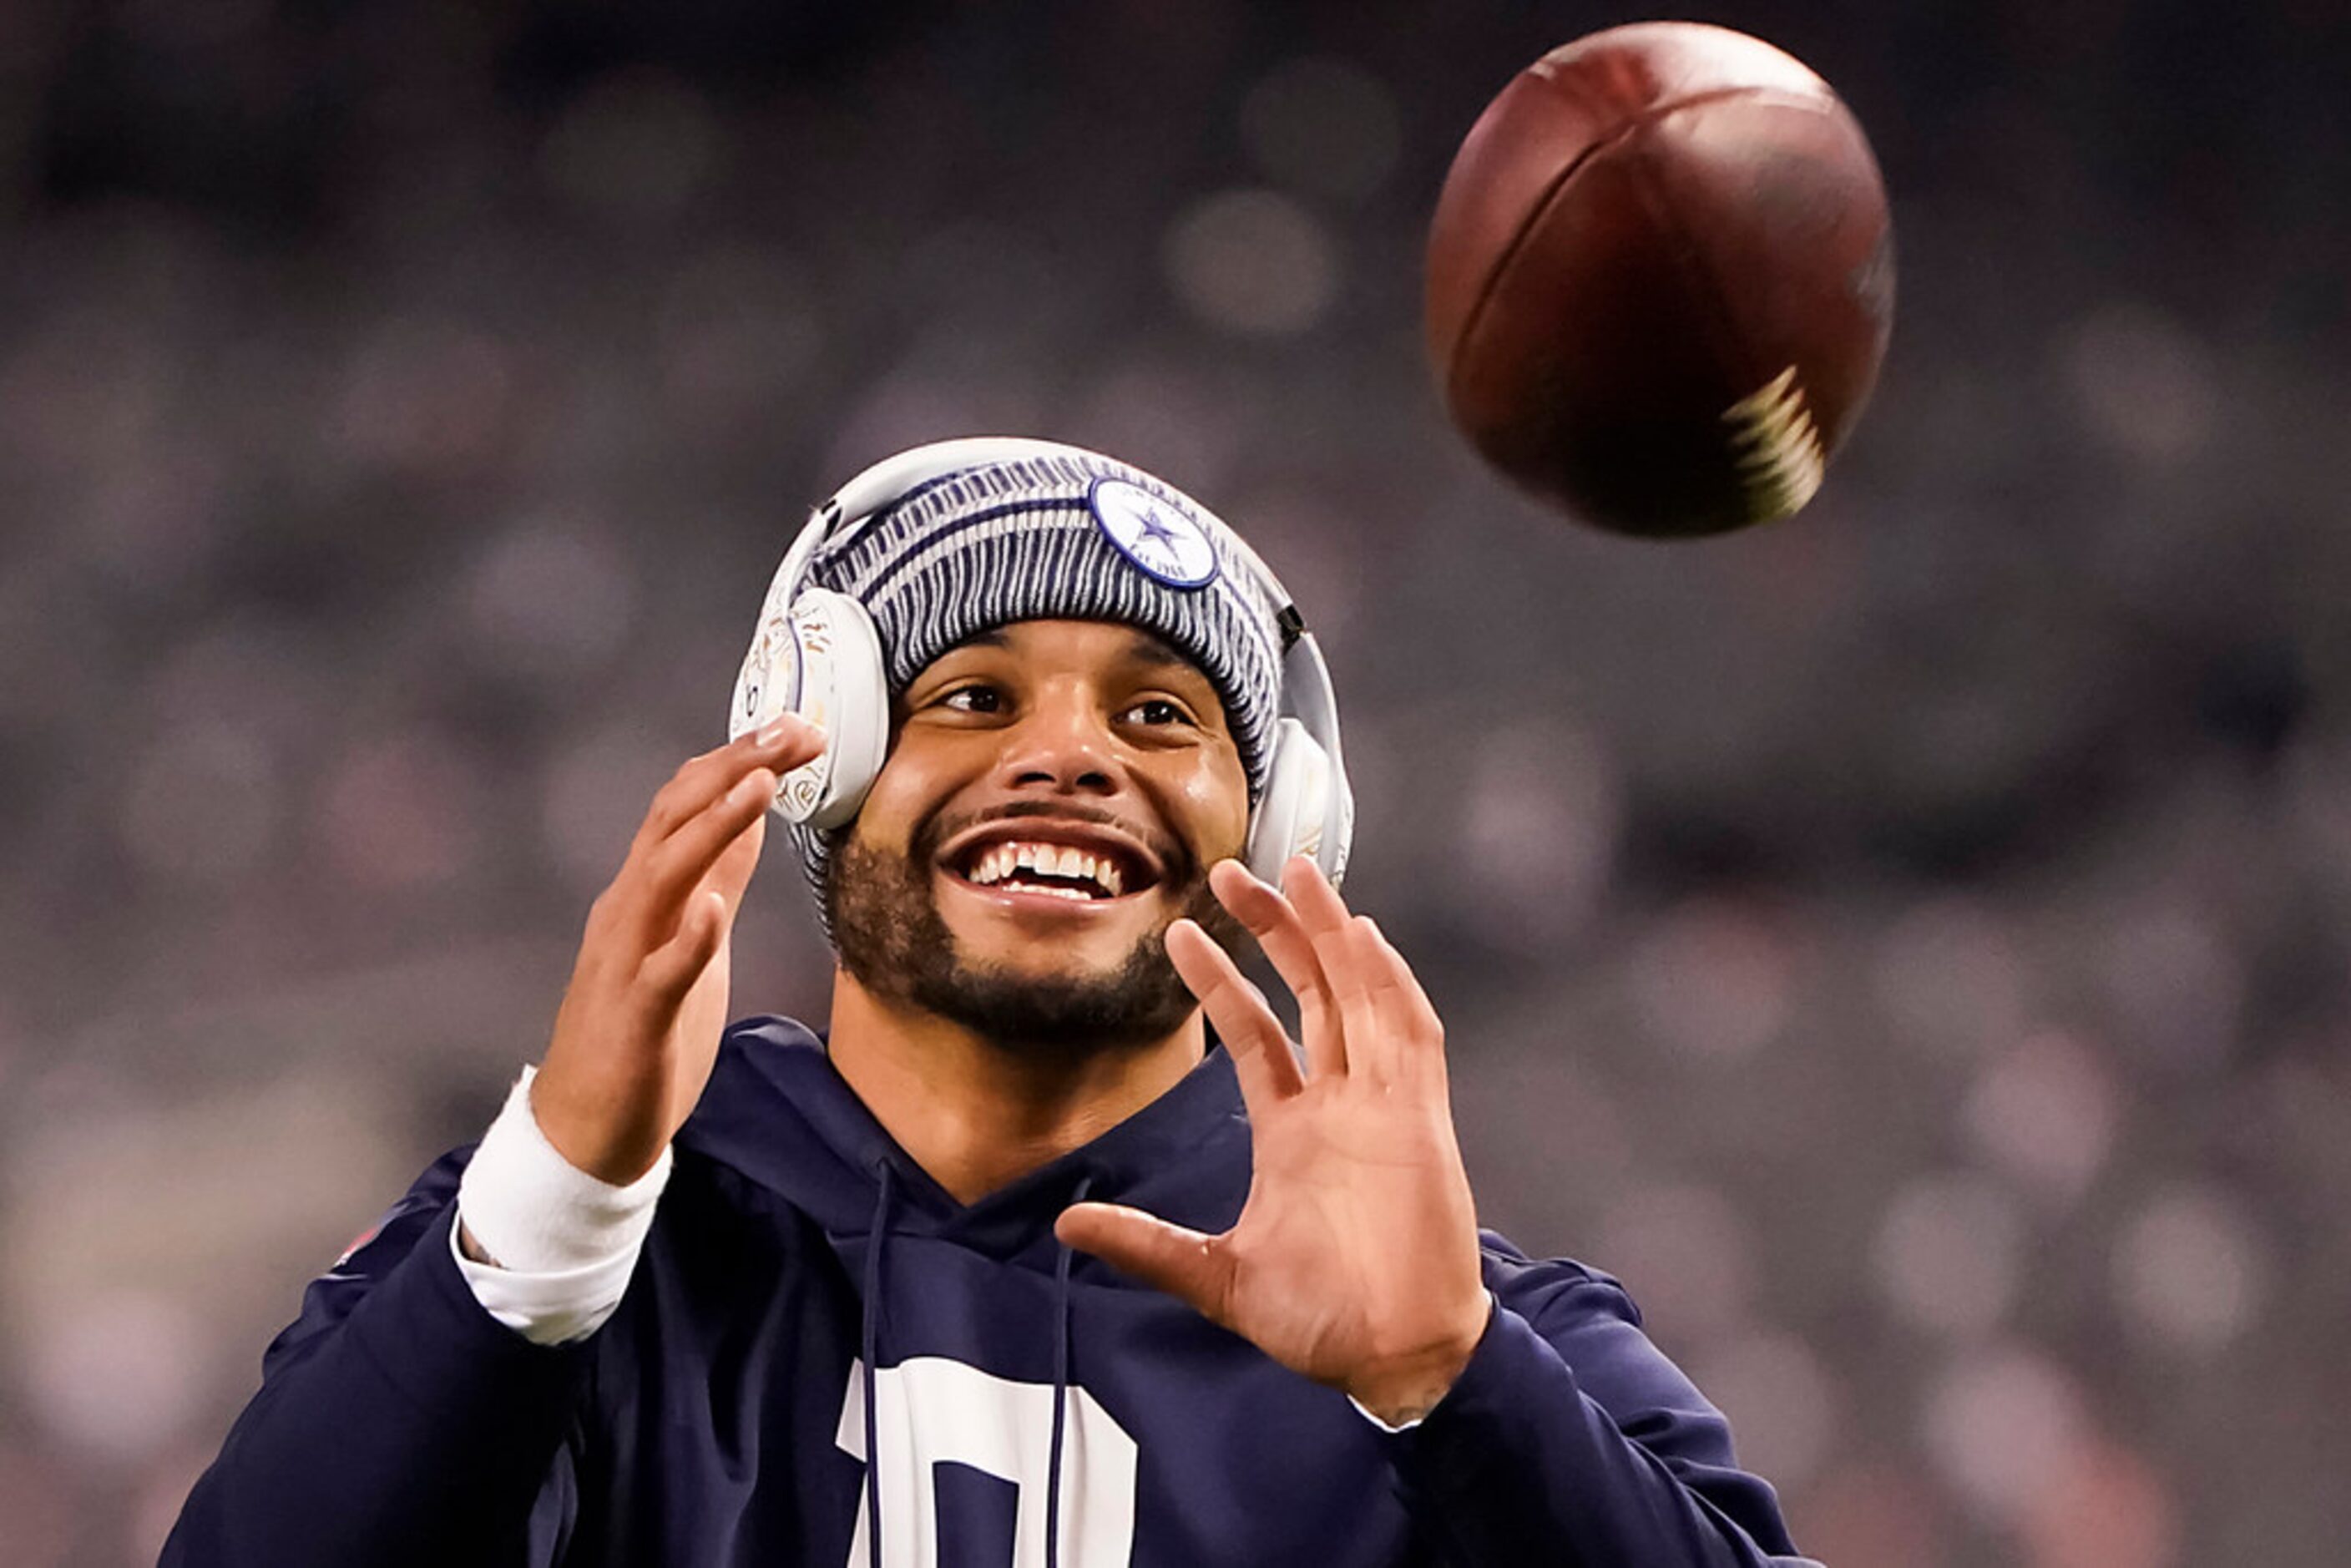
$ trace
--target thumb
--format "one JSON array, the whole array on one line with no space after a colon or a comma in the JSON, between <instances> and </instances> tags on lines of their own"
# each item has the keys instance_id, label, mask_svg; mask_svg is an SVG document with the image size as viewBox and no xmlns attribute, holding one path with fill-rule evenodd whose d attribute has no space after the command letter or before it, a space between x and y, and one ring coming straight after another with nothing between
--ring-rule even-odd
<instances>
[{"instance_id":1,"label":"thumb","mask_svg":"<svg viewBox=\"0 0 2351 1568\"><path fill-rule=\"evenodd\" d=\"M1125 1206L1087 1201L1067 1207L1056 1221L1055 1233L1065 1245L1093 1255L1156 1289L1183 1301L1214 1321L1222 1322L1230 1275L1230 1260L1213 1238Z\"/></svg>"}]
</instances>

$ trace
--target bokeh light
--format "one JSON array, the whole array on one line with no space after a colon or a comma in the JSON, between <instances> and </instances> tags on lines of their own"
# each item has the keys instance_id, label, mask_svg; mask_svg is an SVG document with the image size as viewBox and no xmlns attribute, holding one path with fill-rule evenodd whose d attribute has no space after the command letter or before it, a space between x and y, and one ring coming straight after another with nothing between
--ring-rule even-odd
<instances>
[{"instance_id":1,"label":"bokeh light","mask_svg":"<svg viewBox=\"0 0 2351 1568\"><path fill-rule=\"evenodd\" d=\"M2026 1219L2014 1198L1995 1182L1963 1172L1921 1176L1904 1186L1886 1210L1872 1253L1877 1286L1885 1301L1905 1322L1928 1332L1962 1341L1985 1338L2001 1324L2017 1296L2028 1236Z\"/></svg>"},{"instance_id":2,"label":"bokeh light","mask_svg":"<svg viewBox=\"0 0 2351 1568\"><path fill-rule=\"evenodd\" d=\"M2029 1036L1989 1062L1966 1096L1961 1113L1970 1142L1988 1162L2035 1194L2061 1206L2078 1197L2106 1161L2123 1110L2110 1072L2088 1043L2056 1030Z\"/></svg>"},{"instance_id":3,"label":"bokeh light","mask_svg":"<svg viewBox=\"0 0 2351 1568\"><path fill-rule=\"evenodd\" d=\"M1322 224L1299 204L1270 190L1241 189L1217 193L1193 204L1169 229L1164 259L1170 284L1180 301L1204 323L1245 337L1273 337L1298 334L1317 324L1333 302L1340 282L1340 259L1334 241Z\"/></svg>"},{"instance_id":4,"label":"bokeh light","mask_svg":"<svg viewBox=\"0 0 2351 1568\"><path fill-rule=\"evenodd\" d=\"M2241 1205L2210 1186L2183 1184L2158 1192L2123 1228L2116 1243L2112 1267L2118 1304L2131 1325L2165 1346L2192 1353L2209 1353L2223 1347L2254 1325L2266 1293L2269 1249L2259 1239Z\"/></svg>"},{"instance_id":5,"label":"bokeh light","mask_svg":"<svg viewBox=\"0 0 2351 1568\"><path fill-rule=\"evenodd\" d=\"M1997 1344L1967 1354L1948 1365L1929 1394L1922 1413L1923 1442L1939 1474L1961 1501L2002 1525L2015 1525L2036 1509L2089 1433L2079 1390L2069 1375L2042 1354L2016 1344Z\"/></svg>"}]
</instances>

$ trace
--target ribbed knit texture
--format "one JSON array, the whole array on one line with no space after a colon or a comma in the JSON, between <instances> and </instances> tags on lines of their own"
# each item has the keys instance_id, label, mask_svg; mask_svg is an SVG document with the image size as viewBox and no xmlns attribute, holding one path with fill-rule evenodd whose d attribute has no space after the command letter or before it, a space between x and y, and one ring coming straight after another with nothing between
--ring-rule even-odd
<instances>
[{"instance_id":1,"label":"ribbed knit texture","mask_svg":"<svg viewBox=\"0 0 2351 1568\"><path fill-rule=\"evenodd\" d=\"M819 550L806 581L857 599L874 620L893 697L935 659L975 634L1009 622L1038 619L1102 620L1132 625L1158 635L1194 662L1220 694L1254 803L1265 786L1279 706L1282 647L1275 603L1220 520L1172 486L1113 458L1072 455L979 465L913 490L841 545ZM1102 529L1089 502L1090 487L1103 478L1137 485L1198 526L1215 549L1217 570L1199 587L1172 586L1140 569ZM790 830L820 905L826 863L844 831L823 834L796 824Z\"/></svg>"}]
</instances>

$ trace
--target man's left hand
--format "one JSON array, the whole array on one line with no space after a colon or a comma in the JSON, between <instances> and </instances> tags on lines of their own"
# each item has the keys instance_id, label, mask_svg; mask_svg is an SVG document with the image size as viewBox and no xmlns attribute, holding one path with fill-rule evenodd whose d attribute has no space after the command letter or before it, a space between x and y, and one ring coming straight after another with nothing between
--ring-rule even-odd
<instances>
[{"instance_id":1,"label":"man's left hand","mask_svg":"<svg viewBox=\"0 0 2351 1568\"><path fill-rule=\"evenodd\" d=\"M1177 921L1166 934L1167 953L1230 1053L1251 1121L1255 1164L1249 1195L1233 1228L1210 1237L1118 1205L1080 1203L1061 1216L1058 1236L1184 1301L1295 1372L1342 1390L1392 1427L1424 1416L1453 1385L1484 1332L1491 1306L1481 1281L1474 1207L1450 1116L1441 1022L1409 967L1367 916L1353 916L1321 871L1302 856L1288 864L1279 891L1228 860L1213 868L1209 883L1218 901L1251 932L1298 1002L1305 1066L1263 995L1196 922Z\"/></svg>"}]
</instances>

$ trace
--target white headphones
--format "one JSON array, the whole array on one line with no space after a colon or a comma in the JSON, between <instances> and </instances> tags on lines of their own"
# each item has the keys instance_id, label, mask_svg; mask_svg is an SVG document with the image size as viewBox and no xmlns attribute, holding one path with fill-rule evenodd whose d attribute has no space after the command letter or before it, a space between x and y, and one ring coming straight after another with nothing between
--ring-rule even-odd
<instances>
[{"instance_id":1,"label":"white headphones","mask_svg":"<svg viewBox=\"0 0 2351 1568\"><path fill-rule=\"evenodd\" d=\"M975 436L912 448L867 468L816 509L790 548L770 585L733 698L728 733L735 737L787 713L798 713L827 729L826 751L781 779L773 809L788 820L820 831L841 827L853 819L884 761L891 721L885 663L872 620L856 599L803 581L820 546L845 542L906 494L939 479L978 466L1013 461L1057 458L1108 460L1085 449L1027 438ZM1311 855L1335 884L1344 875L1352 838L1353 805L1343 762L1334 695L1322 653L1279 580L1236 531L1194 504L1200 517L1256 577L1276 605L1283 640L1280 703L1266 786L1251 814L1245 859L1251 873L1270 882L1292 855Z\"/></svg>"}]
</instances>

